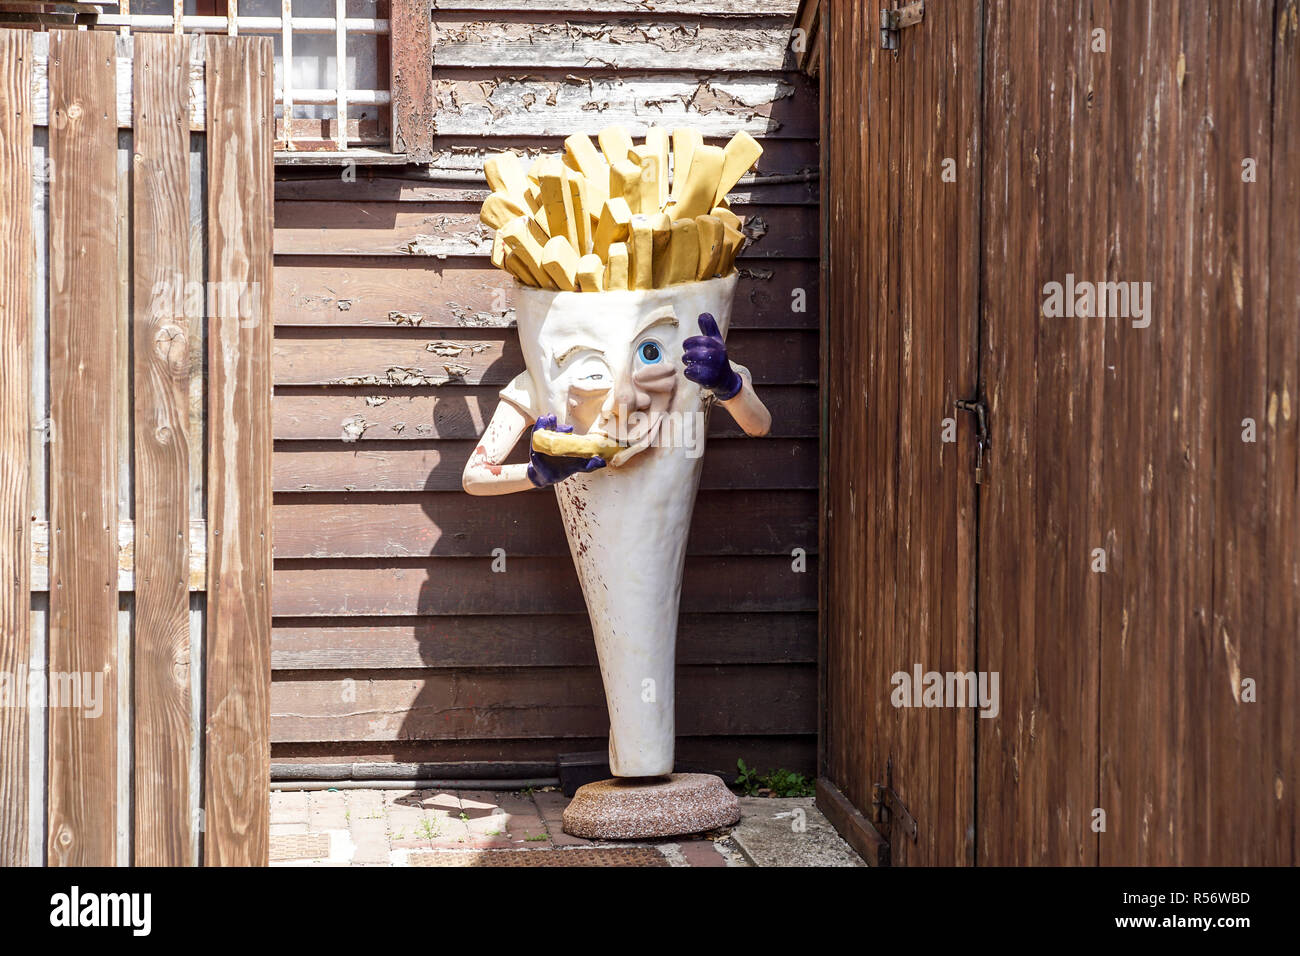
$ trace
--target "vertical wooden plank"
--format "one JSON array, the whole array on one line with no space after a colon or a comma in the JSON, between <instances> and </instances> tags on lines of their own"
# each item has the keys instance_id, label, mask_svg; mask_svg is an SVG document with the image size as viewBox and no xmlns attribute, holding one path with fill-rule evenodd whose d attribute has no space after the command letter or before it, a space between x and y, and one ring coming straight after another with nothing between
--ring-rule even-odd
<instances>
[{"instance_id":1,"label":"vertical wooden plank","mask_svg":"<svg viewBox=\"0 0 1300 956\"><path fill-rule=\"evenodd\" d=\"M397 153L405 153L411 163L429 163L432 159L433 131L432 38L430 6L426 0L391 0L390 22L391 40L390 63L392 102L392 150Z\"/></svg>"},{"instance_id":2,"label":"vertical wooden plank","mask_svg":"<svg viewBox=\"0 0 1300 956\"><path fill-rule=\"evenodd\" d=\"M829 397L833 387L829 380L835 365L831 362L829 333L830 247L829 187L830 173L829 149L831 124L829 66L819 73L819 136L823 147L819 153L819 201L822 212L819 224L819 288L818 292L819 346L819 416L818 481L819 499L818 528L818 555L826 555L828 544L828 518L826 508L830 491L828 461L831 424ZM829 695L827 641L833 616L829 587L830 575L823 570L818 579L818 725L816 761L816 775L822 779L829 773L827 756L831 723L829 719L831 700ZM817 17L816 37L809 37L807 42L824 44L829 18ZM820 0L804 0L800 7L815 6Z\"/></svg>"},{"instance_id":3,"label":"vertical wooden plank","mask_svg":"<svg viewBox=\"0 0 1300 956\"><path fill-rule=\"evenodd\" d=\"M51 34L49 68L52 179L50 189L50 357L52 433L49 676L52 694L78 688L82 695L77 703L64 698L49 710L49 862L64 865L113 865L116 859L117 691L117 406L115 361L119 331L113 303L117 297L115 38L114 33L58 31Z\"/></svg>"},{"instance_id":4,"label":"vertical wooden plank","mask_svg":"<svg viewBox=\"0 0 1300 956\"><path fill-rule=\"evenodd\" d=\"M1193 808L1204 801L1199 790L1209 769L1199 754L1181 754L1176 726L1184 721L1195 749L1215 733L1202 722L1209 689L1204 682L1208 661L1200 652L1210 634L1207 615L1188 613L1201 602L1210 608L1211 540L1186 521L1187 505L1213 486L1203 483L1212 473L1210 417L1198 394L1206 341L1203 304L1165 272L1176 265L1186 269L1191 260L1187 239L1170 220L1171 200L1178 196L1184 217L1204 204L1205 142L1187 129L1209 109L1203 95L1216 70L1205 45L1211 29L1204 8L1174 9L1153 28L1144 9L1115 3L1106 11L1113 40L1097 85L1114 126L1109 155L1131 156L1137 173L1109 185L1108 243L1123 251L1112 259L1113 277L1150 281L1157 310L1148 329L1136 329L1124 319L1107 320L1105 401L1098 415L1102 424L1102 525L1108 565L1101 591L1098 807L1106 813L1106 829L1097 835L1099 863L1168 865L1193 862L1179 856L1180 829L1198 829ZM1178 82L1175 65L1181 55L1189 76ZM1196 702L1186 714L1177 712L1178 698ZM1185 470L1175 453L1193 465ZM1178 578L1190 587L1171 587Z\"/></svg>"},{"instance_id":5,"label":"vertical wooden plank","mask_svg":"<svg viewBox=\"0 0 1300 956\"><path fill-rule=\"evenodd\" d=\"M884 504L897 515L893 543L883 558L894 561L898 595L890 638L893 656L872 680L877 695L893 690L890 675L921 665L924 671L967 674L975 668L969 614L972 600L971 553L974 429L972 420L958 422L955 442L943 441L943 420L957 415L953 403L974 393L977 354L973 346L978 325L978 89L950 68L950 63L979 64L979 10L972 4L946 4L927 9L926 19L884 63L895 73L897 120L889 129L891 216L897 217L890 263L897 292L896 380L880 379L868 384L868 396L891 387L897 390L897 472L894 502ZM969 861L973 822L974 708L892 708L894 735L885 767L876 763L877 781L892 773L892 787L919 825L915 843L898 827L891 828L891 860L897 864L957 864ZM957 179L945 180L946 167Z\"/></svg>"},{"instance_id":6,"label":"vertical wooden plank","mask_svg":"<svg viewBox=\"0 0 1300 956\"><path fill-rule=\"evenodd\" d=\"M1094 215L1105 214L1090 156L1112 162L1090 104L1094 66L1089 48L1089 3L1027 9L999 1L986 6L983 216L982 373L988 393L992 437L980 496L978 618L980 670L1000 674L1001 712L997 719L979 721L979 864L1086 864L1095 862L1096 838L1089 825L1096 802L1099 575L1091 571L1092 549L1100 546L1097 513L1097 411L1105 328L1116 320L1046 316L1043 307L1043 287L1071 275L1097 281L1108 278L1106 256L1096 254ZM1021 69L1028 50L1043 51L1042 70Z\"/></svg>"},{"instance_id":7,"label":"vertical wooden plank","mask_svg":"<svg viewBox=\"0 0 1300 956\"><path fill-rule=\"evenodd\" d=\"M1207 152L1207 232L1216 266L1201 273L1219 279L1206 285L1208 307L1200 320L1211 324L1218 336L1212 360L1216 384L1212 426L1215 441L1213 627L1204 733L1213 740L1207 833L1182 826L1192 863L1226 865L1294 863L1277 840L1276 768L1294 751L1294 724L1274 739L1269 720L1298 689L1284 684L1287 658L1294 658L1297 632L1268 633L1265 555L1269 490L1268 441L1243 442L1243 418L1267 416L1270 194L1273 164L1271 148L1275 4L1269 0L1247 0L1231 13L1210 5L1204 35L1211 38L1210 107L1216 127ZM1243 182L1243 157L1253 157L1266 174L1252 184ZM1257 687L1254 703L1241 696L1246 678ZM1297 214L1295 195L1283 200L1293 222ZM1290 260L1284 269L1296 270L1295 249ZM1272 685L1268 696L1257 691L1263 683ZM1296 322L1291 313L1278 321ZM1160 857L1150 853L1135 862Z\"/></svg>"},{"instance_id":8,"label":"vertical wooden plank","mask_svg":"<svg viewBox=\"0 0 1300 956\"><path fill-rule=\"evenodd\" d=\"M973 619L974 551L973 428L962 421L957 444L941 440L944 419L954 416L953 403L974 393L978 321L979 87L958 80L950 64L979 64L979 8L971 5L936 5L896 54L880 52L874 11L855 5L829 5L826 32L826 195L823 205L830 236L851 237L826 248L826 491L827 615L825 697L829 714L823 758L827 777L859 811L872 815L873 785L889 783L918 822L917 840L883 816L894 864L961 863L971 860L974 804L974 720L971 709L896 708L891 700L893 674L923 669L966 673L974 668ZM948 158L958 163L956 183L941 179Z\"/></svg>"},{"instance_id":9,"label":"vertical wooden plank","mask_svg":"<svg viewBox=\"0 0 1300 956\"><path fill-rule=\"evenodd\" d=\"M1265 707L1270 752L1265 763L1272 776L1267 793L1274 855L1265 862L1294 866L1300 859L1300 826L1296 795L1300 786L1300 757L1294 744L1295 727L1300 726L1300 666L1292 637L1300 632L1300 362L1300 328L1294 318L1300 314L1300 265L1296 264L1300 241L1300 217L1295 216L1295 197L1300 195L1300 32L1300 0L1286 0L1277 5L1274 59L1272 138L1269 303L1269 378L1266 410L1269 489L1265 558L1267 659L1262 668L1272 687L1256 706Z\"/></svg>"},{"instance_id":10,"label":"vertical wooden plank","mask_svg":"<svg viewBox=\"0 0 1300 956\"><path fill-rule=\"evenodd\" d=\"M31 274L34 266L32 210L31 33L23 30L0 30L0 181L7 185L0 197L0 680L6 681L5 698L0 704L0 866L21 866L29 863L29 797L27 677L30 663L30 395L32 316Z\"/></svg>"},{"instance_id":11,"label":"vertical wooden plank","mask_svg":"<svg viewBox=\"0 0 1300 956\"><path fill-rule=\"evenodd\" d=\"M188 39L166 34L140 34L135 37L133 202L135 507L134 798L134 863L151 866L190 865L189 761L192 730L190 717L189 508L189 433L190 341L184 293L189 245Z\"/></svg>"},{"instance_id":12,"label":"vertical wooden plank","mask_svg":"<svg viewBox=\"0 0 1300 956\"><path fill-rule=\"evenodd\" d=\"M269 39L208 37L206 74L208 115L209 358L208 611L206 659L207 711L205 746L206 865L266 865L269 845L270 537L271 399L271 329L273 139L272 46Z\"/></svg>"}]
</instances>

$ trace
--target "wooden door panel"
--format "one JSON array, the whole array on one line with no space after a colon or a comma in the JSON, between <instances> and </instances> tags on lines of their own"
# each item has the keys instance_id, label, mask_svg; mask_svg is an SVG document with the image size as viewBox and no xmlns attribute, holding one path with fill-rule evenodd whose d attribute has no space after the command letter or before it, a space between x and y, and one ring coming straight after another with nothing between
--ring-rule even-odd
<instances>
[{"instance_id":1,"label":"wooden door panel","mask_svg":"<svg viewBox=\"0 0 1300 956\"><path fill-rule=\"evenodd\" d=\"M1093 863L1097 856L1087 814L1095 807L1099 576L1089 572L1092 548L1099 545L1095 459L1104 326L1095 321L1043 318L1043 285L1051 280L1106 274L1107 250L1094 218L1114 211L1088 202L1110 181L1110 126L1106 114L1089 108L1087 100L1094 70L1081 3L1070 5L985 4L982 357L992 431L985 480L980 492L978 657L980 670L999 673L999 717L978 721L979 864Z\"/></svg>"},{"instance_id":2,"label":"wooden door panel","mask_svg":"<svg viewBox=\"0 0 1300 956\"><path fill-rule=\"evenodd\" d=\"M985 4L982 361L993 443L979 508L979 668L1001 672L1002 715L980 723L978 745L979 862L989 864L1215 864L1288 862L1295 860L1294 733L1295 465L1280 437L1294 433L1290 417L1274 414L1295 375L1295 336L1274 324L1294 322L1294 286L1270 313L1270 280L1296 272L1294 241L1273 248L1275 276L1269 266L1270 215L1277 243L1276 183L1300 158L1269 149L1288 122L1272 92L1295 87L1293 4L1177 5L1098 3L1029 6L994 0ZM1046 315L1047 282L1149 282L1146 315ZM1252 704L1237 698L1241 680L1265 673L1273 691ZM1260 423L1259 441L1242 441L1246 417ZM1256 182L1242 181L1247 156L1260 170Z\"/></svg>"},{"instance_id":3,"label":"wooden door panel","mask_svg":"<svg viewBox=\"0 0 1300 956\"><path fill-rule=\"evenodd\" d=\"M924 25L905 31L897 54L880 50L877 11L858 4L828 5L830 154L828 387L828 546L833 571L827 597L827 776L859 810L871 818L875 784L889 784L917 824L915 842L898 819L880 818L894 864L969 862L973 819L973 711L968 708L894 708L891 675L912 670L965 672L973 669L972 610L973 428L961 421L956 442L944 442L944 419L954 417L953 403L974 392L977 279L978 87L952 69L954 62L978 61L978 11L968 3L927 2Z\"/></svg>"}]
</instances>

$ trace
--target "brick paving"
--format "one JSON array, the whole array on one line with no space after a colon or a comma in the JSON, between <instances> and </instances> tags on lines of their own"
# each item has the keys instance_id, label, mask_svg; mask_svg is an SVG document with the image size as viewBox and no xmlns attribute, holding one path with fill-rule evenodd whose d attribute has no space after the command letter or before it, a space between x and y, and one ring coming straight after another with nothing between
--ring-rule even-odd
<instances>
[{"instance_id":1,"label":"brick paving","mask_svg":"<svg viewBox=\"0 0 1300 956\"><path fill-rule=\"evenodd\" d=\"M569 801L557 788L525 792L348 789L271 792L271 866L436 866L567 865L646 865L698 867L750 866L757 856L727 831L702 837L636 842L590 841L563 833L562 814ZM782 801L744 800L741 829L750 817L774 831L771 818L777 809L789 814ZM571 858L554 855L579 848L634 850L638 852L593 854L582 863L580 853ZM496 853L551 851L523 857L499 857ZM788 840L793 844L805 839L792 828ZM784 842L783 826L775 828L777 841ZM809 799L806 810L822 820Z\"/></svg>"}]
</instances>

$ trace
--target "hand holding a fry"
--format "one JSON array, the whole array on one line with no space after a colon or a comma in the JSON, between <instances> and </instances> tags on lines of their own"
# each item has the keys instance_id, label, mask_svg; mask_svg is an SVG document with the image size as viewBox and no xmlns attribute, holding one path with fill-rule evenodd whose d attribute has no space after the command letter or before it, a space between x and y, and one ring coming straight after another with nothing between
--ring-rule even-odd
<instances>
[{"instance_id":1,"label":"hand holding a fry","mask_svg":"<svg viewBox=\"0 0 1300 956\"><path fill-rule=\"evenodd\" d=\"M546 487L556 484L577 473L594 471L606 466L605 460L597 454L586 458L543 454L532 447L530 442L530 462L526 473L536 487ZM533 431L547 430L565 434L574 432L571 425L557 425L556 415L548 414L538 418L533 427Z\"/></svg>"}]
</instances>

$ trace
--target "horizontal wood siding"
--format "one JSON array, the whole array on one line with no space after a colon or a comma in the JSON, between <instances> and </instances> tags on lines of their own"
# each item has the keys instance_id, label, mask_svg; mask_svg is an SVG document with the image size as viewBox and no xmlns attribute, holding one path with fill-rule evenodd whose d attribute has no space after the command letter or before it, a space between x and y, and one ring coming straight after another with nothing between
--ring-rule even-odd
<instances>
[{"instance_id":1,"label":"horizontal wood siding","mask_svg":"<svg viewBox=\"0 0 1300 956\"><path fill-rule=\"evenodd\" d=\"M816 728L817 434L818 318L817 91L786 52L794 1L637 4L600 0L591 3L433 4L434 176L362 168L352 182L331 174L286 171L276 188L274 541L272 755L275 777L505 777L553 775L557 753L604 748L607 722L589 623L551 492L478 500L460 491L460 473L505 384L523 368L508 282L488 261L492 234L478 222L484 156L506 147L531 155L562 148L562 136L622 122L638 137L649 124L698 126L716 144L745 128L765 145L757 182L747 178L731 193L734 208L749 219L731 338L733 357L750 368L775 420L770 437L747 440L725 414L715 414L688 554L679 643L678 768L733 772L738 756L764 767L813 770ZM490 573L494 547L507 553L507 573ZM793 570L795 549L806 551L806 571Z\"/></svg>"}]
</instances>

